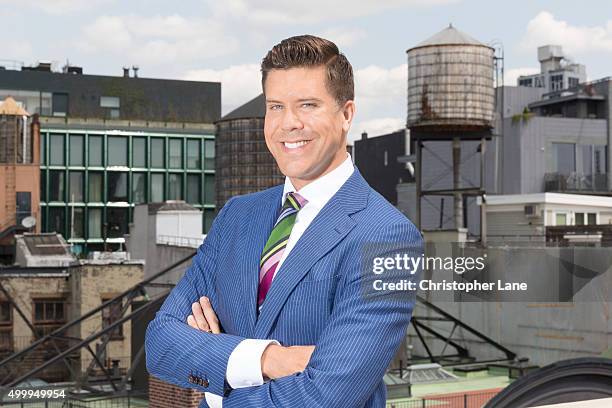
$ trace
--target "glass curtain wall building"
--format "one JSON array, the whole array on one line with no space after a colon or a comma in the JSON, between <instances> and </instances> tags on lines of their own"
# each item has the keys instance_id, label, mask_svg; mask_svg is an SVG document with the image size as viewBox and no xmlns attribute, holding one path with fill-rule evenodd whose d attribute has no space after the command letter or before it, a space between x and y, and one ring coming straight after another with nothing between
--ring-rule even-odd
<instances>
[{"instance_id":1,"label":"glass curtain wall building","mask_svg":"<svg viewBox=\"0 0 612 408\"><path fill-rule=\"evenodd\" d=\"M60 130L42 128L41 133L41 231L56 231L65 236L68 242L81 245L89 251L103 249L105 241L108 248L113 248L124 242L123 235L128 233L134 206L143 203L161 202L167 200L184 200L203 212L203 230L208 231L215 215L215 142L213 134L191 134L157 133L148 131Z\"/></svg>"}]
</instances>

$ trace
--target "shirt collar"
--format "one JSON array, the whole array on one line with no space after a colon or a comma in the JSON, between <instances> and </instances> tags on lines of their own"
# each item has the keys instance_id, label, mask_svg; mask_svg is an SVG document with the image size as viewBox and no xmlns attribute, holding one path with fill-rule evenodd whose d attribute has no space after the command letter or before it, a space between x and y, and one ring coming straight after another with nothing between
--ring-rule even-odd
<instances>
[{"instance_id":1,"label":"shirt collar","mask_svg":"<svg viewBox=\"0 0 612 408\"><path fill-rule=\"evenodd\" d=\"M352 174L354 170L354 166L350 154L347 153L347 158L337 167L328 173L308 184L297 192L308 201L307 206L313 207L322 208L349 178ZM286 177L283 192L281 204L282 205L288 193L296 191L289 178L290 177Z\"/></svg>"}]
</instances>

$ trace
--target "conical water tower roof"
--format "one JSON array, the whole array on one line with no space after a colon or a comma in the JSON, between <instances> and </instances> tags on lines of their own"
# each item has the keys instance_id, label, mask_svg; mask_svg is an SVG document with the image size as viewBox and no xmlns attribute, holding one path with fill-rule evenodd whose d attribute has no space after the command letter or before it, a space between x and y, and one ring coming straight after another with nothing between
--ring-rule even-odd
<instances>
[{"instance_id":1,"label":"conical water tower roof","mask_svg":"<svg viewBox=\"0 0 612 408\"><path fill-rule=\"evenodd\" d=\"M448 27L442 30L426 40L412 48L417 48L429 46L444 45L475 45L486 46L486 45L466 34L458 30L450 24Z\"/></svg>"},{"instance_id":2,"label":"conical water tower roof","mask_svg":"<svg viewBox=\"0 0 612 408\"><path fill-rule=\"evenodd\" d=\"M7 97L3 102L0 102L0 115L26 116L30 116L29 113L19 106L15 100L11 97Z\"/></svg>"}]
</instances>

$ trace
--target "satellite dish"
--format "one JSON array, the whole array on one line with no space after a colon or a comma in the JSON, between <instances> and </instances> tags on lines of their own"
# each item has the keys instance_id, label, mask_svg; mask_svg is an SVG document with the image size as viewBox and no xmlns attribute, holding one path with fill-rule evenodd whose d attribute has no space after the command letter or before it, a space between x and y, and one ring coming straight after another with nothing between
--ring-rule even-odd
<instances>
[{"instance_id":1,"label":"satellite dish","mask_svg":"<svg viewBox=\"0 0 612 408\"><path fill-rule=\"evenodd\" d=\"M36 218L31 216L28 216L23 219L21 223L23 227L29 229L35 226L36 224Z\"/></svg>"}]
</instances>

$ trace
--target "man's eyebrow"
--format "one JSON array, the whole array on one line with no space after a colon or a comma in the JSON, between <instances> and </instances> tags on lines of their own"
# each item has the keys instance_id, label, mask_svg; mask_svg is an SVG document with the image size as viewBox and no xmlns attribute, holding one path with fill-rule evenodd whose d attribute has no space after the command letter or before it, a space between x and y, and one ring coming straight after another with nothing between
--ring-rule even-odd
<instances>
[{"instance_id":1,"label":"man's eyebrow","mask_svg":"<svg viewBox=\"0 0 612 408\"><path fill-rule=\"evenodd\" d=\"M307 97L309 98L304 98L298 99L298 103L299 102L313 101L322 102L322 100L318 98L314 97Z\"/></svg>"},{"instance_id":2,"label":"man's eyebrow","mask_svg":"<svg viewBox=\"0 0 612 408\"><path fill-rule=\"evenodd\" d=\"M313 97L308 97L306 98L301 98L297 100L297 102L314 101L321 102L323 101L319 98ZM266 103L278 103L282 104L283 102L277 100L271 99L266 99Z\"/></svg>"}]
</instances>

